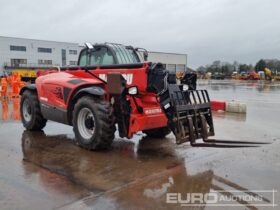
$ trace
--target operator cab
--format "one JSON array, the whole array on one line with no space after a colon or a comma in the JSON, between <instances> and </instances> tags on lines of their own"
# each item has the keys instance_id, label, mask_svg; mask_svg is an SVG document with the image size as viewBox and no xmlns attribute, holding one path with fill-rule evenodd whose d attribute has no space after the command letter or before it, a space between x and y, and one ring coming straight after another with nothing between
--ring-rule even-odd
<instances>
[{"instance_id":1,"label":"operator cab","mask_svg":"<svg viewBox=\"0 0 280 210\"><path fill-rule=\"evenodd\" d=\"M81 66L100 66L105 65L128 64L133 64L140 63L147 60L147 52L146 50L142 51L139 51L140 48L134 48L131 46L126 46L119 44L110 43L100 44L91 45L90 43L86 43L86 48L83 49L80 53L78 61L78 65ZM141 58L141 55L143 55L143 58Z\"/></svg>"}]
</instances>

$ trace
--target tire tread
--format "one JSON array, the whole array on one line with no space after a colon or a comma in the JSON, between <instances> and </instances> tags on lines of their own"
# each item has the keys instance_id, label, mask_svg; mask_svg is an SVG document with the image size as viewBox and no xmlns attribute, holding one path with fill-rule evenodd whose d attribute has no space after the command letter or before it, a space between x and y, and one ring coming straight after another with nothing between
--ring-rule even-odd
<instances>
[{"instance_id":1,"label":"tire tread","mask_svg":"<svg viewBox=\"0 0 280 210\"><path fill-rule=\"evenodd\" d=\"M35 131L39 131L43 129L46 125L47 121L42 115L39 102L38 99L37 93L34 91L26 90L22 95L21 102L21 106L22 108L23 100L26 97L31 99L34 110L35 118L28 123L24 121L22 114L22 110L21 113L21 117L24 127L28 130Z\"/></svg>"},{"instance_id":2,"label":"tire tread","mask_svg":"<svg viewBox=\"0 0 280 210\"><path fill-rule=\"evenodd\" d=\"M89 150L108 149L111 145L115 137L114 135L116 130L114 117L113 112L109 103L103 99L89 96L85 96L81 98L80 98L76 104L75 103L73 114L73 128L76 138L75 137L75 142L82 147ZM99 134L91 144L83 144L79 141L79 137L77 134L78 131L75 125L75 120L77 116L77 113L81 103L91 104L91 105L95 111L96 109L96 114L98 117L99 124L100 128L99 129Z\"/></svg>"}]
</instances>

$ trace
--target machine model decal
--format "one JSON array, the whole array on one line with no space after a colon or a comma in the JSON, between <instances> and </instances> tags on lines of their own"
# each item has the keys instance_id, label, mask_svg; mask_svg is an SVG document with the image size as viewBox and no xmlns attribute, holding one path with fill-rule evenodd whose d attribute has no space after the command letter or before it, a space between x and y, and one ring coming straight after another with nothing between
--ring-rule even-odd
<instances>
[{"instance_id":1,"label":"machine model decal","mask_svg":"<svg viewBox=\"0 0 280 210\"><path fill-rule=\"evenodd\" d=\"M60 87L56 87L50 91L58 98L61 99L63 99L62 88Z\"/></svg>"},{"instance_id":2,"label":"machine model decal","mask_svg":"<svg viewBox=\"0 0 280 210\"><path fill-rule=\"evenodd\" d=\"M162 110L159 108L155 108L157 109L147 109L145 110L145 114L153 114L162 113Z\"/></svg>"}]
</instances>

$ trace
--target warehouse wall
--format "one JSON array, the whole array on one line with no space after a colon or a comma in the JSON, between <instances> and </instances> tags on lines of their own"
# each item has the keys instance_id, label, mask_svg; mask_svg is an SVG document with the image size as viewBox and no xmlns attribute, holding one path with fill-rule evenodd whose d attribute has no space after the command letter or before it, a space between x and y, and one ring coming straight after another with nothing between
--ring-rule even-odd
<instances>
[{"instance_id":1,"label":"warehouse wall","mask_svg":"<svg viewBox=\"0 0 280 210\"><path fill-rule=\"evenodd\" d=\"M26 60L26 64L19 64L23 67L44 67L58 65L60 66L65 65L75 65L75 62L77 62L79 53L82 48L78 43L72 43L40 40L19 38L10 37L6 37L0 36L0 75L2 75L5 63L11 66L11 59L22 59ZM187 65L187 55L185 54L168 53L160 52L149 52L148 61L155 62L160 62L164 64L169 71L184 71ZM11 46L25 47L25 51L11 50ZM46 48L51 49L51 52L38 52L38 48ZM65 63L62 63L62 50L64 49L66 53L66 58ZM52 60L51 64L43 64L39 62L43 61L49 61ZM77 52L77 54L73 54L73 50Z\"/></svg>"},{"instance_id":2,"label":"warehouse wall","mask_svg":"<svg viewBox=\"0 0 280 210\"><path fill-rule=\"evenodd\" d=\"M43 66L45 65L39 62L51 60L52 64L49 65L62 65L62 49L65 49L66 55L66 65L70 65L70 61L77 61L79 52L82 48L76 43L69 43L63 42L47 41L30 39L26 39L9 37L0 37L0 71L3 70L4 63L8 63L8 65L11 65L11 59L27 59L27 66ZM25 47L26 51L11 50L11 46L20 46ZM38 48L50 48L52 52L38 52ZM77 51L77 54L70 54L70 50ZM26 64L21 64L24 65Z\"/></svg>"},{"instance_id":3,"label":"warehouse wall","mask_svg":"<svg viewBox=\"0 0 280 210\"><path fill-rule=\"evenodd\" d=\"M168 53L162 52L148 52L148 61L153 62L160 62L164 64L167 70L171 71L172 72L181 71L185 71L187 64L187 54ZM142 54L141 56L143 56Z\"/></svg>"}]
</instances>

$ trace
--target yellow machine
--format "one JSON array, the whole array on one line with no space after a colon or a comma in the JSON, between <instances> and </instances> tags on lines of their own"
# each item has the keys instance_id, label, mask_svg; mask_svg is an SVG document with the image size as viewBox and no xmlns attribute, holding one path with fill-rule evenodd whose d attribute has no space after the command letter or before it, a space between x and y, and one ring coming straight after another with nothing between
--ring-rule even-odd
<instances>
[{"instance_id":1,"label":"yellow machine","mask_svg":"<svg viewBox=\"0 0 280 210\"><path fill-rule=\"evenodd\" d=\"M272 79L279 80L280 80L280 71L276 70L272 76Z\"/></svg>"},{"instance_id":2,"label":"yellow machine","mask_svg":"<svg viewBox=\"0 0 280 210\"><path fill-rule=\"evenodd\" d=\"M270 80L272 79L276 80L280 80L280 71L276 70L273 71L268 68L265 68L264 70L265 78L266 80Z\"/></svg>"},{"instance_id":3,"label":"yellow machine","mask_svg":"<svg viewBox=\"0 0 280 210\"><path fill-rule=\"evenodd\" d=\"M265 76L265 80L271 80L272 78L272 72L269 68L265 68L264 71Z\"/></svg>"},{"instance_id":4,"label":"yellow machine","mask_svg":"<svg viewBox=\"0 0 280 210\"><path fill-rule=\"evenodd\" d=\"M37 75L36 70L28 69L13 69L11 72L13 76L15 74L20 76L22 81L32 81L36 79Z\"/></svg>"},{"instance_id":5,"label":"yellow machine","mask_svg":"<svg viewBox=\"0 0 280 210\"><path fill-rule=\"evenodd\" d=\"M237 80L238 80L240 75L239 76L238 72L233 72L231 76L232 79Z\"/></svg>"}]
</instances>

